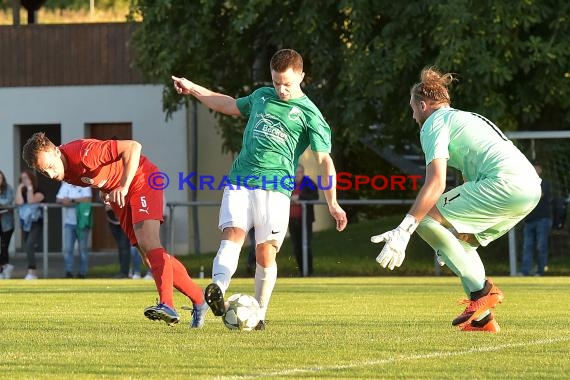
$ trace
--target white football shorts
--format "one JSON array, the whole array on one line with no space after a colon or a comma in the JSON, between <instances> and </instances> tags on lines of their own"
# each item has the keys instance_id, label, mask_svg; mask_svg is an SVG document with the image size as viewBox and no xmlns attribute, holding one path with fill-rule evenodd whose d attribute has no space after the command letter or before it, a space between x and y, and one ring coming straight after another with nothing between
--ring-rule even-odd
<instances>
[{"instance_id":1,"label":"white football shorts","mask_svg":"<svg viewBox=\"0 0 570 380\"><path fill-rule=\"evenodd\" d=\"M278 252L287 233L289 219L290 203L290 198L281 192L258 189L234 188L226 187L224 190L219 216L219 229L223 231L226 227L234 227L242 229L247 233L252 227L255 228L255 236L256 244L265 243L269 243L275 246Z\"/></svg>"}]
</instances>

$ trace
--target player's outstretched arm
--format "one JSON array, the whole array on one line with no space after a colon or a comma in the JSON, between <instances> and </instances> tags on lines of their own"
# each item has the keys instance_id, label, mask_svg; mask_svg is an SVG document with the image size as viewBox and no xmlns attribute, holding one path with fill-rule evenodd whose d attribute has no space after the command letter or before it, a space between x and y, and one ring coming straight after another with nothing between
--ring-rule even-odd
<instances>
[{"instance_id":1,"label":"player's outstretched arm","mask_svg":"<svg viewBox=\"0 0 570 380\"><path fill-rule=\"evenodd\" d=\"M217 93L196 84L185 78L180 78L172 75L173 85L178 94L191 95L198 99L202 104L215 111L231 116L240 116L241 114L237 106L236 99L224 94Z\"/></svg>"},{"instance_id":2,"label":"player's outstretched arm","mask_svg":"<svg viewBox=\"0 0 570 380\"><path fill-rule=\"evenodd\" d=\"M328 153L322 152L314 152L314 155L320 168L320 172L323 180L322 181L323 190L331 216L336 220L336 229L340 231L344 230L347 224L347 219L345 211L340 206L337 201L336 192L336 170L332 159Z\"/></svg>"}]
</instances>

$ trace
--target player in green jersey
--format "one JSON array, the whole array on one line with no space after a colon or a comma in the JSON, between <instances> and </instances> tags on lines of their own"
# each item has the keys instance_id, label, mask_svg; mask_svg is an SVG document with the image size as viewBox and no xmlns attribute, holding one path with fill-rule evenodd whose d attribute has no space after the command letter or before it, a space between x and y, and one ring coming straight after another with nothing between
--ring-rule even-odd
<instances>
[{"instance_id":1,"label":"player in green jersey","mask_svg":"<svg viewBox=\"0 0 570 380\"><path fill-rule=\"evenodd\" d=\"M248 121L244 133L241 151L235 160L228 176L231 186L225 187L220 212L219 227L222 232L220 247L214 260L212 270L212 283L205 289L205 297L215 315L222 316L225 312L224 295L237 268L240 251L248 231L254 226L256 246L255 295L261 306L259 330L264 329L267 308L277 277L276 256L287 232L291 193L294 187L295 170L301 154L310 146L319 165L322 178L321 187L324 192L331 216L335 219L337 231L341 231L346 227L347 219L344 210L339 206L336 196L336 171L331 156L331 130L319 110L303 92L300 85L304 77L302 56L294 50L283 49L276 52L271 59L270 65L273 87L261 87L248 96L238 99L209 90L184 78L172 77L176 91L180 94L192 95L210 109L228 115L248 117Z\"/></svg>"},{"instance_id":2,"label":"player in green jersey","mask_svg":"<svg viewBox=\"0 0 570 380\"><path fill-rule=\"evenodd\" d=\"M433 68L424 68L421 73L421 82L412 85L410 101L414 119L420 126L420 141L425 155L426 169L425 182L408 214L396 229L370 238L373 243L386 242L377 260L382 267L391 269L401 266L410 237L415 230L435 251L441 265L447 265L458 276L469 299L465 301L467 308L451 322L464 331L485 331L495 333L501 329L490 310L503 300L503 293L486 276L484 266L476 250L479 245L485 246L506 233L528 214L535 207L541 196L540 179L527 159L492 122L480 115L451 108L448 87L454 79L451 73L443 74ZM448 165L457 169L461 172L465 181L462 185L444 193Z\"/></svg>"}]
</instances>

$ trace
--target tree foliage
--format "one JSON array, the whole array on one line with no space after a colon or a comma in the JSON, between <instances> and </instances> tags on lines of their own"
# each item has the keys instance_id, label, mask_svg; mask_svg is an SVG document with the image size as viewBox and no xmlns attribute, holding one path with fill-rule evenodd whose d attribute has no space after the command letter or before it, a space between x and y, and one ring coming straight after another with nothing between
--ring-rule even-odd
<instances>
[{"instance_id":1,"label":"tree foliage","mask_svg":"<svg viewBox=\"0 0 570 380\"><path fill-rule=\"evenodd\" d=\"M269 83L269 58L278 48L289 47L298 50L304 56L306 77L304 90L319 107L333 128L336 159L341 162L356 159L350 153L360 151L360 137L372 134L370 126L377 126L376 144L400 144L417 138L418 127L414 124L408 104L410 86L418 81L420 69L432 64L445 71L458 74L459 81L452 87L452 101L454 106L485 114L505 130L540 130L567 129L570 124L570 38L569 27L570 3L566 0L510 0L499 2L492 0L421 0L400 2L384 0L343 0L339 1L269 0L138 0L132 11L143 17L133 40L138 56L137 65L151 81L164 84L164 108L168 115L187 101L172 90L170 75L182 75L209 88L234 96L243 96L262 83ZM237 151L240 145L242 120L219 117L226 150Z\"/></svg>"}]
</instances>

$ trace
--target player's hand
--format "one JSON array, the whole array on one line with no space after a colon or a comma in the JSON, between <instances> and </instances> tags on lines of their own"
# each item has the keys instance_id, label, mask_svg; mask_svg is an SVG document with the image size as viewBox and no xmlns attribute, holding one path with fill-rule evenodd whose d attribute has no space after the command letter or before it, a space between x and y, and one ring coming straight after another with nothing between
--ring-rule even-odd
<instances>
[{"instance_id":1,"label":"player's hand","mask_svg":"<svg viewBox=\"0 0 570 380\"><path fill-rule=\"evenodd\" d=\"M385 242L383 249L375 260L384 268L388 267L391 270L401 265L405 257L405 251L409 242L411 235L417 227L418 223L414 217L408 214L397 228L379 235L371 236L371 243L378 243Z\"/></svg>"},{"instance_id":2,"label":"player's hand","mask_svg":"<svg viewBox=\"0 0 570 380\"><path fill-rule=\"evenodd\" d=\"M180 78L175 76L171 76L172 81L173 79L173 84L175 89L178 94L187 95L191 93L190 89L191 91L192 82L191 82L185 78Z\"/></svg>"},{"instance_id":3,"label":"player's hand","mask_svg":"<svg viewBox=\"0 0 570 380\"><path fill-rule=\"evenodd\" d=\"M399 227L398 228L384 233L380 235L372 236L370 241L373 243L379 243L384 242L386 243L378 256L377 256L376 261L384 268L388 267L391 270L401 265L405 257L405 251L411 235Z\"/></svg>"},{"instance_id":4,"label":"player's hand","mask_svg":"<svg viewBox=\"0 0 570 380\"><path fill-rule=\"evenodd\" d=\"M341 206L337 204L329 207L329 211L332 217L335 219L336 223L336 228L339 232L344 230L347 224L347 219L345 211L340 207Z\"/></svg>"},{"instance_id":5,"label":"player's hand","mask_svg":"<svg viewBox=\"0 0 570 380\"><path fill-rule=\"evenodd\" d=\"M128 192L128 188L122 187L118 187L110 192L109 195L109 201L112 202L116 203L120 208L124 207L126 203L125 200L126 196Z\"/></svg>"}]
</instances>

